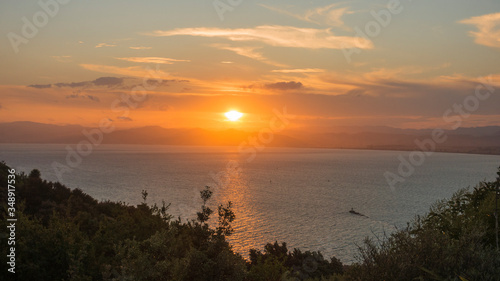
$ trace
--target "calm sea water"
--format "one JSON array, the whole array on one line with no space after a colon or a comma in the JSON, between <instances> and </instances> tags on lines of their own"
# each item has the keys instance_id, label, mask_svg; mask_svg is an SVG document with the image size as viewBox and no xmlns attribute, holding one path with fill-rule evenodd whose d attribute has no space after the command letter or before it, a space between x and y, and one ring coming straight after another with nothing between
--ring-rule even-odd
<instances>
[{"instance_id":1,"label":"calm sea water","mask_svg":"<svg viewBox=\"0 0 500 281\"><path fill-rule=\"evenodd\" d=\"M334 255L347 263L354 262L358 247L366 236L372 237L393 231L395 227L402 227L416 215L424 215L436 200L448 198L459 189L475 185L482 180L494 180L500 161L500 156L436 153L426 159L424 164L416 169L414 174L394 190L390 189L384 177L385 170L395 172L399 163L398 155L408 156L409 152L320 149L267 148L256 154L252 161L248 162L249 154L241 154L233 147L132 146L126 145L102 145L83 158L81 164L70 172L63 174L62 182L71 188L78 188L100 200L122 201L134 205L142 202L141 191L145 189L149 192L148 203L165 201L172 204L169 212L184 219L194 218L201 205L199 193L206 185L211 186L214 192L212 206L232 200L236 214L235 233L230 239L236 251L246 256L250 248L262 249L265 243L277 241L305 250L319 250L327 257ZM28 172L35 168L40 170L43 178L53 181L58 180L51 166L55 161L65 165L67 152L64 145L4 145L0 146L0 159L20 171ZM367 217L353 215L348 212L352 207Z\"/></svg>"}]
</instances>

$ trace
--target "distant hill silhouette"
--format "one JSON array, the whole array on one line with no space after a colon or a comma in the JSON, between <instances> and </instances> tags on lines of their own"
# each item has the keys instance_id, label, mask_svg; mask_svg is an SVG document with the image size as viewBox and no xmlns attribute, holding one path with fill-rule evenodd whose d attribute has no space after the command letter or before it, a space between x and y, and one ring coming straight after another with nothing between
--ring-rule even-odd
<instances>
[{"instance_id":1,"label":"distant hill silhouette","mask_svg":"<svg viewBox=\"0 0 500 281\"><path fill-rule=\"evenodd\" d=\"M0 143L72 143L80 141L82 137L81 133L84 127L77 125L73 125L63 126L30 122L26 122L0 123Z\"/></svg>"},{"instance_id":2,"label":"distant hill silhouette","mask_svg":"<svg viewBox=\"0 0 500 281\"><path fill-rule=\"evenodd\" d=\"M149 144L172 145L197 145L220 146L237 146L252 137L256 137L257 134L233 129L229 129L220 131L213 131L197 128L181 128L169 129L156 126L143 127L119 130L118 129L108 134L104 134L103 144ZM0 143L39 143L43 144L52 143L77 143L87 138L81 133L85 129L93 129L75 125L62 126L30 122L14 122L10 123L0 123ZM284 135L275 134L271 143L265 145L267 146L300 147L306 147L308 144L300 140Z\"/></svg>"},{"instance_id":3,"label":"distant hill silhouette","mask_svg":"<svg viewBox=\"0 0 500 281\"><path fill-rule=\"evenodd\" d=\"M306 138L314 139L314 144L319 147L354 148L386 150L420 150L414 141L418 140L423 141L427 139L432 139L432 135L433 129L402 129L386 127L339 127L334 129L335 133L324 133L312 134ZM459 128L455 130L444 130L447 139L445 142L436 146L436 151L449 152L477 153L482 154L500 154L500 126L489 126L485 127Z\"/></svg>"},{"instance_id":4,"label":"distant hill silhouette","mask_svg":"<svg viewBox=\"0 0 500 281\"><path fill-rule=\"evenodd\" d=\"M381 126L365 127L345 127L332 127L330 133L309 133L288 131L284 133L275 134L273 140L265 146L290 147L352 148L359 149L402 150L417 150L415 140L431 139L432 129L401 129ZM214 131L197 128L165 128L157 126L150 126L136 128L117 130L104 136L103 144L139 144L221 146L237 146L250 139L258 136L257 132L249 132L233 129ZM30 122L13 122L11 123L0 123L0 143L77 143L85 138L81 132L85 129L90 129L77 125L55 125ZM460 128L446 131L447 141L436 147L437 151L489 154L500 154L500 126L488 126L486 127Z\"/></svg>"}]
</instances>

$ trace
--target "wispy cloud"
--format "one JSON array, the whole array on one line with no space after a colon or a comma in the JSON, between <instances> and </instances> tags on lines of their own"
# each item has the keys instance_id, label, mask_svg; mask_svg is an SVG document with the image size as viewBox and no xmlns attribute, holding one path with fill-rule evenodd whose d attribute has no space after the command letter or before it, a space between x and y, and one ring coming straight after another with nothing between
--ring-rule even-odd
<instances>
[{"instance_id":1,"label":"wispy cloud","mask_svg":"<svg viewBox=\"0 0 500 281\"><path fill-rule=\"evenodd\" d=\"M92 95L88 95L79 93L73 93L75 94L67 95L66 98L69 99L75 99L79 98L84 99L88 99L95 102L100 102L100 99L97 97Z\"/></svg>"},{"instance_id":2,"label":"wispy cloud","mask_svg":"<svg viewBox=\"0 0 500 281\"><path fill-rule=\"evenodd\" d=\"M370 71L366 72L361 76L367 81L381 80L396 79L400 79L410 77L414 75L421 74L438 70L445 69L452 65L448 63L443 63L443 64L432 66L423 66L409 65L400 67L392 68L374 68Z\"/></svg>"},{"instance_id":3,"label":"wispy cloud","mask_svg":"<svg viewBox=\"0 0 500 281\"><path fill-rule=\"evenodd\" d=\"M152 47L138 46L133 46L129 47L130 49L137 50L145 50L152 49Z\"/></svg>"},{"instance_id":4,"label":"wispy cloud","mask_svg":"<svg viewBox=\"0 0 500 281\"><path fill-rule=\"evenodd\" d=\"M173 64L176 62L190 62L190 60L182 60L169 58L159 57L125 57L123 58L116 58L118 59L132 62L145 63L164 64Z\"/></svg>"},{"instance_id":5,"label":"wispy cloud","mask_svg":"<svg viewBox=\"0 0 500 281\"><path fill-rule=\"evenodd\" d=\"M475 43L491 47L500 48L500 13L495 13L474 17L460 21L459 23L466 24L474 25L479 31L472 31L468 34L475 38Z\"/></svg>"},{"instance_id":6,"label":"wispy cloud","mask_svg":"<svg viewBox=\"0 0 500 281\"><path fill-rule=\"evenodd\" d=\"M124 80L123 78L111 77L101 77L91 82L97 86L116 86L122 84Z\"/></svg>"},{"instance_id":7,"label":"wispy cloud","mask_svg":"<svg viewBox=\"0 0 500 281\"><path fill-rule=\"evenodd\" d=\"M239 55L251 58L256 60L260 60L262 61L266 59L261 53L255 50L260 48L256 47L236 47L220 44L212 44L211 46L219 49L228 50L234 52Z\"/></svg>"},{"instance_id":8,"label":"wispy cloud","mask_svg":"<svg viewBox=\"0 0 500 281\"><path fill-rule=\"evenodd\" d=\"M290 81L288 82L281 82L266 84L265 83L264 88L274 90L295 90L299 89L303 87L303 84L300 82Z\"/></svg>"},{"instance_id":9,"label":"wispy cloud","mask_svg":"<svg viewBox=\"0 0 500 281\"><path fill-rule=\"evenodd\" d=\"M421 127L431 127L442 126L442 113L454 104L473 94L479 82L476 78L459 75L424 80L400 75L409 70L374 69L368 73L335 72L313 73L309 75L275 73L254 81L245 80L233 81L196 81L188 84L171 82L169 86L159 87L158 91L150 92L153 99L139 112L134 120L147 120L158 111L158 107L166 105L179 111L204 111L207 107L230 103L248 106L248 112L258 112L282 105L284 101L294 114L326 121L297 122L298 125L327 126L349 122L353 124L382 124L405 127L414 125L422 120ZM71 119L75 112L92 120L96 109L105 110L124 88L95 87L82 89L81 95L90 95L100 98L100 103L84 96L66 97L80 88L59 88L52 83L52 87L40 90L33 87L7 86L0 86L1 93L5 93L1 103L11 111L28 107L20 116L26 120L39 117L38 112L47 112L45 116L78 122L76 119ZM499 95L491 95L464 124L471 125L498 124L500 99ZM500 84L500 73L487 79L489 85L496 87ZM113 84L114 79L101 79L104 84ZM142 76L129 82L136 83L142 81ZM419 66L415 68L412 72L417 74ZM191 90L181 91L187 85ZM470 120L480 120L471 124ZM410 120L415 117L420 119Z\"/></svg>"},{"instance_id":10,"label":"wispy cloud","mask_svg":"<svg viewBox=\"0 0 500 281\"><path fill-rule=\"evenodd\" d=\"M303 88L303 84L301 82L291 81L286 82L280 81L277 82L259 83L252 84L248 86L244 86L243 88L248 89L256 89L260 90L261 89L268 90L274 92L278 91L278 92L294 90L298 90Z\"/></svg>"},{"instance_id":11,"label":"wispy cloud","mask_svg":"<svg viewBox=\"0 0 500 281\"><path fill-rule=\"evenodd\" d=\"M50 84L33 84L31 85L26 86L29 87L39 89L45 89L50 88L53 86Z\"/></svg>"},{"instance_id":12,"label":"wispy cloud","mask_svg":"<svg viewBox=\"0 0 500 281\"><path fill-rule=\"evenodd\" d=\"M91 81L87 81L75 82L65 83L59 82L61 83L47 84L40 84L28 85L28 87L39 89L46 89L54 87L57 88L82 88L94 86L102 86L109 87L118 86L124 83L124 78L110 77L101 77Z\"/></svg>"},{"instance_id":13,"label":"wispy cloud","mask_svg":"<svg viewBox=\"0 0 500 281\"><path fill-rule=\"evenodd\" d=\"M63 63L67 63L72 62L72 57L68 55L63 55L65 56L52 56L52 58L53 58L57 61Z\"/></svg>"},{"instance_id":14,"label":"wispy cloud","mask_svg":"<svg viewBox=\"0 0 500 281\"><path fill-rule=\"evenodd\" d=\"M220 49L231 51L239 55L260 61L264 63L276 66L282 66L282 64L272 61L264 57L262 53L257 51L260 47L250 47L252 46L239 47L231 46L223 44L212 44L209 46Z\"/></svg>"},{"instance_id":15,"label":"wispy cloud","mask_svg":"<svg viewBox=\"0 0 500 281\"><path fill-rule=\"evenodd\" d=\"M89 64L80 64L81 67L88 70L104 73L135 77L150 77L152 72L160 79L167 79L172 78L168 74L160 70L149 70L142 67L137 66L129 67L122 67L105 65Z\"/></svg>"},{"instance_id":16,"label":"wispy cloud","mask_svg":"<svg viewBox=\"0 0 500 281\"><path fill-rule=\"evenodd\" d=\"M272 70L272 72L279 73L318 73L325 72L325 70L323 69L312 68L309 68L305 69L286 69Z\"/></svg>"},{"instance_id":17,"label":"wispy cloud","mask_svg":"<svg viewBox=\"0 0 500 281\"><path fill-rule=\"evenodd\" d=\"M114 47L118 46L114 44L100 43L99 44L95 46L95 48L108 47Z\"/></svg>"},{"instance_id":18,"label":"wispy cloud","mask_svg":"<svg viewBox=\"0 0 500 281\"><path fill-rule=\"evenodd\" d=\"M199 28L181 28L168 31L155 31L150 35L157 36L169 36L184 35L206 37L215 37L224 38L233 41L249 41L260 42L271 46L316 49L339 49L348 48L373 49L373 43L369 40L365 38L342 36L336 36L328 29L301 28L289 26L269 25L265 25L252 28L226 29L201 27Z\"/></svg>"},{"instance_id":19,"label":"wispy cloud","mask_svg":"<svg viewBox=\"0 0 500 281\"><path fill-rule=\"evenodd\" d=\"M346 14L352 13L348 7L336 8L339 4L336 3L325 6L307 10L305 13L301 14L292 13L292 12L278 8L263 4L260 4L260 6L273 11L293 17L302 21L313 23L320 25L325 25L339 27L344 26L344 22L341 18Z\"/></svg>"}]
</instances>

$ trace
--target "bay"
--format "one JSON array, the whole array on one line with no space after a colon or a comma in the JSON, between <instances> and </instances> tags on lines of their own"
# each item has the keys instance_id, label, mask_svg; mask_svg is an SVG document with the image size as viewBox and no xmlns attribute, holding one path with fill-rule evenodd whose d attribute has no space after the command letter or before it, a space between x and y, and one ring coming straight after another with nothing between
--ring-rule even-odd
<instances>
[{"instance_id":1,"label":"bay","mask_svg":"<svg viewBox=\"0 0 500 281\"><path fill-rule=\"evenodd\" d=\"M148 190L147 204L166 202L172 204L168 212L182 219L194 219L202 203L198 193L207 185L215 192L209 204L215 210L217 205L229 201L233 203L236 219L234 223L235 232L229 239L235 250L246 257L250 248L262 249L266 242L286 242L290 249L295 247L305 250L320 250L326 257L335 256L347 264L355 261L357 249L365 237L380 237L404 226L417 215L424 215L432 204L438 200L448 198L459 189L474 186L482 180L494 180L500 161L500 156L442 153L434 153L424 159L422 165L415 166L415 172L392 190L383 174L387 172L398 173L399 156L408 159L410 152L357 150L278 148L265 148L261 151L240 151L235 147L153 146L129 145L100 145L81 158L68 157L67 145L0 144L0 159L17 170L27 173L36 168L40 170L44 179L61 182L71 188L78 188L99 200L121 201L131 205L142 203L141 190ZM53 163L75 167L58 177ZM348 213L351 208L366 216L359 216Z\"/></svg>"}]
</instances>

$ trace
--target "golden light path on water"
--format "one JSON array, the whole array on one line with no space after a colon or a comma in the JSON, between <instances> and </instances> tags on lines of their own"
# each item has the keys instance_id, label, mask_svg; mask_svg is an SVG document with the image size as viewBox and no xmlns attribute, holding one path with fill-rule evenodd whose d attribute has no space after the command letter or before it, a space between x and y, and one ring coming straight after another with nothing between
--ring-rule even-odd
<instances>
[{"instance_id":1,"label":"golden light path on water","mask_svg":"<svg viewBox=\"0 0 500 281\"><path fill-rule=\"evenodd\" d=\"M220 184L211 184L213 192L212 204L225 204L231 200L236 217L233 223L234 234L227 238L235 251L248 259L250 249L263 250L265 243L286 242L289 251L298 248L303 251L319 251L328 259L333 256L340 257L343 261L352 262L357 246L361 241L360 236L370 235L372 231L379 234L386 230L390 232L395 227L385 222L371 219L354 217L349 213L346 204L335 199L342 196L327 186L330 182L313 173L302 173L305 185L290 181L290 175L298 176L299 171L292 169L284 173L282 168L275 167L264 159L260 159L247 163L239 153L226 153L225 157L226 169L212 173L211 179ZM212 227L217 223L217 206L212 205L214 212L211 222ZM266 172L255 173L255 167L264 165L266 161ZM261 158L267 157L260 154ZM376 200L372 198L366 200Z\"/></svg>"},{"instance_id":2,"label":"golden light path on water","mask_svg":"<svg viewBox=\"0 0 500 281\"><path fill-rule=\"evenodd\" d=\"M227 154L226 164L226 169L218 172L215 177L217 179L213 189L214 193L213 200L220 204L225 204L231 201L236 218L233 224L235 232L228 239L233 247L233 250L246 256L251 248L259 249L262 245L258 243L263 239L262 234L259 234L256 225L264 219L258 217L258 212L249 203L250 201L251 191L248 185L248 181L245 175L245 170L241 166L240 156L237 154Z\"/></svg>"},{"instance_id":3,"label":"golden light path on water","mask_svg":"<svg viewBox=\"0 0 500 281\"><path fill-rule=\"evenodd\" d=\"M333 242L338 239L354 240L355 234L362 230L360 225L353 229L340 229L336 228L335 218L332 217L332 224L324 224L324 218L316 213L323 206L316 204L316 200L309 202L304 198L312 196L309 192L301 198L296 198L290 185L283 185L284 178L273 174L272 168L267 175L249 175L248 166L245 160L238 154L228 153L226 157L226 169L212 175L212 179L216 178L219 185L213 185L213 203L224 204L231 200L236 217L233 226L235 231L228 239L234 251L249 259L249 249L263 250L265 243L286 242L290 252L296 247L302 250L321 251L327 259L336 253L350 251L356 246L351 243L352 249L348 246ZM216 225L216 206L212 206L215 212L210 225ZM349 214L339 215L339 220L346 216L349 220ZM380 229L380 225L376 223L371 226ZM260 177L255 182L255 177Z\"/></svg>"}]
</instances>

